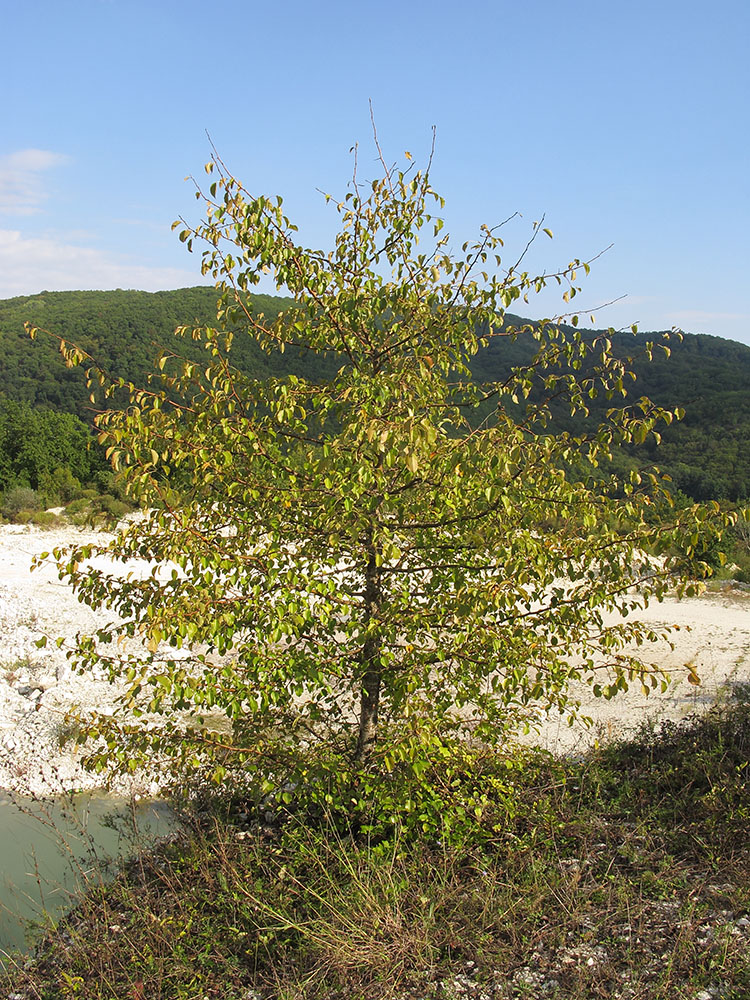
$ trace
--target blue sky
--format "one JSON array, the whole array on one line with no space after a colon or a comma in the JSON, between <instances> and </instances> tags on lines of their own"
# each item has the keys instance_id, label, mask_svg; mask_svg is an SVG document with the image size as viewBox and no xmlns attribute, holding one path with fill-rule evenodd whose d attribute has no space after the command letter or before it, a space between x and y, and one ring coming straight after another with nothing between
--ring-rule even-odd
<instances>
[{"instance_id":1,"label":"blue sky","mask_svg":"<svg viewBox=\"0 0 750 1000\"><path fill-rule=\"evenodd\" d=\"M198 256L189 256L169 227L179 214L196 222L199 209L185 175L199 175L210 154L207 131L232 172L256 193L281 194L307 245L328 246L338 218L316 189L342 195L351 174L350 146L360 143L360 176L376 170L367 103L372 100L382 146L394 161L408 148L419 161L429 152L432 125L438 130L432 183L446 199L446 227L460 244L480 227L521 212L506 233L509 257L524 244L532 225L543 214L556 239L538 245L531 265L541 272L614 246L596 263L579 302L603 326L672 327L750 342L750 59L750 4L745 0L649 0L615 4L607 0L440 3L402 0L264 3L214 0L2 0L4 93L0 142L0 297L62 289L123 287L153 290L201 283ZM554 298L530 304L527 315L540 317L566 308ZM599 304L626 296L603 310Z\"/></svg>"}]
</instances>

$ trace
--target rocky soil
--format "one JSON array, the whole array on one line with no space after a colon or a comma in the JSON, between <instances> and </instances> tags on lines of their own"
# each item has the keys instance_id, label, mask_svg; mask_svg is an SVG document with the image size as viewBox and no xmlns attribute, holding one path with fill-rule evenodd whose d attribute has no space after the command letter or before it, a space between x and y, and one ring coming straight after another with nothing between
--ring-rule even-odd
<instances>
[{"instance_id":1,"label":"rocky soil","mask_svg":"<svg viewBox=\"0 0 750 1000\"><path fill-rule=\"evenodd\" d=\"M52 640L41 650L35 643L41 636L73 638L78 632L90 632L106 619L78 601L70 588L59 580L55 567L50 563L30 572L32 558L44 551L85 540L82 529L71 527L49 530L17 525L0 525L0 788L27 794L49 794L72 789L94 788L102 779L82 771L65 717L71 708L107 710L113 708L118 692L101 676L80 676L74 672L66 656L65 647L59 648ZM133 786L121 791L147 791L149 782L142 778Z\"/></svg>"}]
</instances>

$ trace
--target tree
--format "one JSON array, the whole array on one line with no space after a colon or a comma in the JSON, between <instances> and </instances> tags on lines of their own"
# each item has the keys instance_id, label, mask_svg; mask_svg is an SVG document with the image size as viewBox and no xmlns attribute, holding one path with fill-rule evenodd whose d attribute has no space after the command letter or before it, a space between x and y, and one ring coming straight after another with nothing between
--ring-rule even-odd
<instances>
[{"instance_id":1,"label":"tree","mask_svg":"<svg viewBox=\"0 0 750 1000\"><path fill-rule=\"evenodd\" d=\"M215 280L219 293L216 327L177 330L205 347L204 364L162 356L158 376L146 387L129 386L131 406L98 417L100 440L144 514L108 542L57 553L60 569L87 604L113 608L123 619L79 642L75 655L81 669L108 663L111 678L128 682L120 715L93 721L88 731L104 740L91 757L96 766L132 767L156 751L177 769L209 763L217 780L240 767L263 791L290 780L349 810L392 789L454 751L493 744L509 730L553 708L576 716L569 683L583 678L608 698L635 680L651 688L663 679L640 648L658 635L635 618L609 620L609 611L633 612L672 587L691 592L685 569L705 530L727 522L717 505L674 510L656 472L624 482L598 474L597 464L621 442L643 442L674 415L641 399L625 406L628 372L604 335L565 334L548 319L528 327L536 352L501 383L477 385L468 378L470 359L496 337L512 342L518 332L503 324L504 310L553 281L570 301L588 264L575 261L555 274L533 276L523 268L524 254L509 267L502 259L501 230L484 227L477 241L452 253L427 170L388 168L371 183L355 178L337 209L342 224L330 252L303 247L279 200L251 196L215 155L207 166L206 221L194 227L176 222L188 250L202 245L203 272ZM297 350L337 360L335 376L324 382L292 374L257 380L232 367L232 337L249 335L269 353ZM552 406L585 416L590 399L602 395L613 401L604 421L579 435L549 430ZM270 320L256 309L252 290L267 271L294 302ZM154 562L151 575L119 577L88 565L92 554ZM93 369L89 378L109 392L123 388ZM146 646L122 653L122 639L142 639ZM82 352L62 346L70 362L87 361ZM535 224L530 243L546 230Z\"/></svg>"},{"instance_id":2,"label":"tree","mask_svg":"<svg viewBox=\"0 0 750 1000\"><path fill-rule=\"evenodd\" d=\"M43 488L57 470L65 470L60 473L85 481L104 463L97 450L90 447L93 443L89 429L74 415L43 408L33 408L27 403L15 401L0 395L0 491L19 485L30 486L35 489Z\"/></svg>"}]
</instances>

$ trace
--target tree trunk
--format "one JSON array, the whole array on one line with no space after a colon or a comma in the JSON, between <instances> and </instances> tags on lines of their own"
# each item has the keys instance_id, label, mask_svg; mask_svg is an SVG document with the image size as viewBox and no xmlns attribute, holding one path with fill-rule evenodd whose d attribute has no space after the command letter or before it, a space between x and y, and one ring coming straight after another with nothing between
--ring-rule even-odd
<instances>
[{"instance_id":1,"label":"tree trunk","mask_svg":"<svg viewBox=\"0 0 750 1000\"><path fill-rule=\"evenodd\" d=\"M364 641L360 661L363 668L360 702L359 730L355 758L355 763L360 764L367 760L377 739L378 717L382 675L382 666L380 661L381 645L379 636L370 633ZM365 585L364 600L365 604L364 623L367 629L378 616L382 598L380 570L377 564L375 548L371 535L368 546L368 561L365 574Z\"/></svg>"}]
</instances>

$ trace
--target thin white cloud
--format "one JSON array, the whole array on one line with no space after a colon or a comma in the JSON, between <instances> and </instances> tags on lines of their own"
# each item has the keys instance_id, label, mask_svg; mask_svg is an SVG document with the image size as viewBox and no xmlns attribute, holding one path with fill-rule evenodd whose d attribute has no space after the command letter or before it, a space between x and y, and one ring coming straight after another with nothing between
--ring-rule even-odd
<instances>
[{"instance_id":1,"label":"thin white cloud","mask_svg":"<svg viewBox=\"0 0 750 1000\"><path fill-rule=\"evenodd\" d=\"M68 157L63 154L33 148L17 151L0 157L0 213L16 215L29 215L37 212L47 195L42 176L44 172L68 162Z\"/></svg>"},{"instance_id":2,"label":"thin white cloud","mask_svg":"<svg viewBox=\"0 0 750 1000\"><path fill-rule=\"evenodd\" d=\"M170 267L151 267L91 247L75 245L52 237L27 237L17 230L0 229L0 298L34 294L40 291L79 290L125 288L155 291L206 283L197 266L195 271Z\"/></svg>"},{"instance_id":3,"label":"thin white cloud","mask_svg":"<svg viewBox=\"0 0 750 1000\"><path fill-rule=\"evenodd\" d=\"M741 312L720 311L693 309L679 309L669 314L669 320L685 332L694 333L704 333L738 341L750 345L750 314Z\"/></svg>"},{"instance_id":4,"label":"thin white cloud","mask_svg":"<svg viewBox=\"0 0 750 1000\"><path fill-rule=\"evenodd\" d=\"M695 323L710 323L730 320L750 321L750 314L744 313L704 311L698 310L681 310L672 314L675 319L684 324Z\"/></svg>"}]
</instances>

